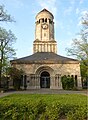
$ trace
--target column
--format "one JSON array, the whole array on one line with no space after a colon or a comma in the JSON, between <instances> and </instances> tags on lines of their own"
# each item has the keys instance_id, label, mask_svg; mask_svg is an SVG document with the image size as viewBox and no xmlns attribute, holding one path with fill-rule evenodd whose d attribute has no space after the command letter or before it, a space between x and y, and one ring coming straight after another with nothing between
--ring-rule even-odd
<instances>
[{"instance_id":1,"label":"column","mask_svg":"<svg viewBox=\"0 0 88 120\"><path fill-rule=\"evenodd\" d=\"M51 46L52 52L54 52L53 49L53 43Z\"/></svg>"},{"instance_id":2,"label":"column","mask_svg":"<svg viewBox=\"0 0 88 120\"><path fill-rule=\"evenodd\" d=\"M78 88L82 88L82 84L81 77L79 75L77 79Z\"/></svg>"},{"instance_id":3,"label":"column","mask_svg":"<svg viewBox=\"0 0 88 120\"><path fill-rule=\"evenodd\" d=\"M47 52L47 44L45 42L45 52Z\"/></svg>"},{"instance_id":4,"label":"column","mask_svg":"<svg viewBox=\"0 0 88 120\"><path fill-rule=\"evenodd\" d=\"M39 46L39 53L41 51L40 48L40 43Z\"/></svg>"},{"instance_id":5,"label":"column","mask_svg":"<svg viewBox=\"0 0 88 120\"><path fill-rule=\"evenodd\" d=\"M51 75L50 78L50 89L53 89L53 80Z\"/></svg>"},{"instance_id":6,"label":"column","mask_svg":"<svg viewBox=\"0 0 88 120\"><path fill-rule=\"evenodd\" d=\"M32 75L32 85L34 88L34 75Z\"/></svg>"},{"instance_id":7,"label":"column","mask_svg":"<svg viewBox=\"0 0 88 120\"><path fill-rule=\"evenodd\" d=\"M47 52L49 52L49 44L47 42Z\"/></svg>"},{"instance_id":8,"label":"column","mask_svg":"<svg viewBox=\"0 0 88 120\"><path fill-rule=\"evenodd\" d=\"M61 76L60 74L59 79L59 89L64 89L62 87Z\"/></svg>"},{"instance_id":9,"label":"column","mask_svg":"<svg viewBox=\"0 0 88 120\"><path fill-rule=\"evenodd\" d=\"M40 75L37 75L37 85L40 90Z\"/></svg>"},{"instance_id":10,"label":"column","mask_svg":"<svg viewBox=\"0 0 88 120\"><path fill-rule=\"evenodd\" d=\"M37 52L37 49L38 45L36 43L35 52Z\"/></svg>"},{"instance_id":11,"label":"column","mask_svg":"<svg viewBox=\"0 0 88 120\"><path fill-rule=\"evenodd\" d=\"M40 81L39 76L40 75L35 75L35 81L36 85L35 83L35 88L38 89L40 88L40 84L39 79Z\"/></svg>"},{"instance_id":12,"label":"column","mask_svg":"<svg viewBox=\"0 0 88 120\"><path fill-rule=\"evenodd\" d=\"M59 74L55 75L55 89L59 89L59 75L57 75Z\"/></svg>"},{"instance_id":13,"label":"column","mask_svg":"<svg viewBox=\"0 0 88 120\"><path fill-rule=\"evenodd\" d=\"M44 53L46 51L45 44L44 42Z\"/></svg>"},{"instance_id":14,"label":"column","mask_svg":"<svg viewBox=\"0 0 88 120\"><path fill-rule=\"evenodd\" d=\"M42 44L40 44L40 52L42 52Z\"/></svg>"},{"instance_id":15,"label":"column","mask_svg":"<svg viewBox=\"0 0 88 120\"><path fill-rule=\"evenodd\" d=\"M44 49L43 50L44 47L42 43L42 53Z\"/></svg>"},{"instance_id":16,"label":"column","mask_svg":"<svg viewBox=\"0 0 88 120\"><path fill-rule=\"evenodd\" d=\"M55 54L55 44L53 44L53 51Z\"/></svg>"},{"instance_id":17,"label":"column","mask_svg":"<svg viewBox=\"0 0 88 120\"><path fill-rule=\"evenodd\" d=\"M38 45L37 52L39 52L39 43Z\"/></svg>"},{"instance_id":18,"label":"column","mask_svg":"<svg viewBox=\"0 0 88 120\"><path fill-rule=\"evenodd\" d=\"M54 47L55 45L55 50L54 50L56 54L57 52L57 45L55 43Z\"/></svg>"},{"instance_id":19,"label":"column","mask_svg":"<svg viewBox=\"0 0 88 120\"><path fill-rule=\"evenodd\" d=\"M50 43L50 52L52 52L52 45Z\"/></svg>"},{"instance_id":20,"label":"column","mask_svg":"<svg viewBox=\"0 0 88 120\"><path fill-rule=\"evenodd\" d=\"M22 88L24 88L24 74L23 77L23 84Z\"/></svg>"}]
</instances>

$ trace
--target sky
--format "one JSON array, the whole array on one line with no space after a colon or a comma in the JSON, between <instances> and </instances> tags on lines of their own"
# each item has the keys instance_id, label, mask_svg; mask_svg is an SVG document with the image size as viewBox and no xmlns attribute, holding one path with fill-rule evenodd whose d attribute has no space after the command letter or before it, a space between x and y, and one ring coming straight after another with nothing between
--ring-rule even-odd
<instances>
[{"instance_id":1,"label":"sky","mask_svg":"<svg viewBox=\"0 0 88 120\"><path fill-rule=\"evenodd\" d=\"M72 41L72 39L76 38L78 33L80 32L82 25L81 27L81 22L80 22L83 15L87 12L88 12L88 0L0 0L0 5L4 5L4 8L7 12L9 14L14 18L16 22L14 23L0 23L0 25L8 30L11 29L12 31L15 35L17 39L13 46L15 48L16 52L16 57L19 58L31 55L32 53L33 55L33 42L35 39L35 18L38 12L45 8L50 11L54 16L55 27L54 25L55 33L55 39L57 42L57 47L58 49L57 54L64 56L67 56L66 48L71 47Z\"/></svg>"}]
</instances>

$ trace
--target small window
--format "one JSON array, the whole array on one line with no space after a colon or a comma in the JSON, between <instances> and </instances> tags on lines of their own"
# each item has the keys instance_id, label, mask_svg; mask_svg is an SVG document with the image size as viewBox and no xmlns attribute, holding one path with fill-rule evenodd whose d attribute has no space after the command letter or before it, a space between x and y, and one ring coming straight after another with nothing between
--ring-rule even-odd
<instances>
[{"instance_id":1,"label":"small window","mask_svg":"<svg viewBox=\"0 0 88 120\"><path fill-rule=\"evenodd\" d=\"M47 18L46 17L45 22L47 22Z\"/></svg>"},{"instance_id":2,"label":"small window","mask_svg":"<svg viewBox=\"0 0 88 120\"><path fill-rule=\"evenodd\" d=\"M27 80L27 76L25 74L24 76L24 85L26 85Z\"/></svg>"},{"instance_id":3,"label":"small window","mask_svg":"<svg viewBox=\"0 0 88 120\"><path fill-rule=\"evenodd\" d=\"M21 75L21 78L20 85L23 86L23 75Z\"/></svg>"},{"instance_id":4,"label":"small window","mask_svg":"<svg viewBox=\"0 0 88 120\"><path fill-rule=\"evenodd\" d=\"M49 18L49 23L52 24L51 18L50 20Z\"/></svg>"},{"instance_id":5,"label":"small window","mask_svg":"<svg viewBox=\"0 0 88 120\"><path fill-rule=\"evenodd\" d=\"M77 75L75 75L75 85L77 88Z\"/></svg>"},{"instance_id":6,"label":"small window","mask_svg":"<svg viewBox=\"0 0 88 120\"><path fill-rule=\"evenodd\" d=\"M44 18L43 17L42 22L44 22Z\"/></svg>"},{"instance_id":7,"label":"small window","mask_svg":"<svg viewBox=\"0 0 88 120\"><path fill-rule=\"evenodd\" d=\"M75 78L73 77L75 76L71 75L72 78Z\"/></svg>"},{"instance_id":8,"label":"small window","mask_svg":"<svg viewBox=\"0 0 88 120\"><path fill-rule=\"evenodd\" d=\"M39 22L40 24L40 20L39 18Z\"/></svg>"}]
</instances>

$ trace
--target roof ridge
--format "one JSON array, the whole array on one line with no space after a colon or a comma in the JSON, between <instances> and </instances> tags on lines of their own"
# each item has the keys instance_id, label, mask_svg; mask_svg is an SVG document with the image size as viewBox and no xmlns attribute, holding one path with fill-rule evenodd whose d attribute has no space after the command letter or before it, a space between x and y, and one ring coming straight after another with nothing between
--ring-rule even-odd
<instances>
[{"instance_id":1,"label":"roof ridge","mask_svg":"<svg viewBox=\"0 0 88 120\"><path fill-rule=\"evenodd\" d=\"M54 18L53 14L48 10L45 8L41 10L37 15L41 13L41 12L45 12L45 11L51 14L53 17Z\"/></svg>"}]
</instances>

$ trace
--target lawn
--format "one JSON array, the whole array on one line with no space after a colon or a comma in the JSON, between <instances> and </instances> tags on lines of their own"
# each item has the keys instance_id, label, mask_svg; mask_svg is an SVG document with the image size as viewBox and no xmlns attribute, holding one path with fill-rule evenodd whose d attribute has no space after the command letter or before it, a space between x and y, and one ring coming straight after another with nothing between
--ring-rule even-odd
<instances>
[{"instance_id":1,"label":"lawn","mask_svg":"<svg viewBox=\"0 0 88 120\"><path fill-rule=\"evenodd\" d=\"M14 95L5 96L7 97L0 98L0 120L57 120L61 119L74 120L87 120L87 96L83 95L71 94L61 94L59 95L55 94L51 95L47 94L48 95L36 94L12 94Z\"/></svg>"}]
</instances>

